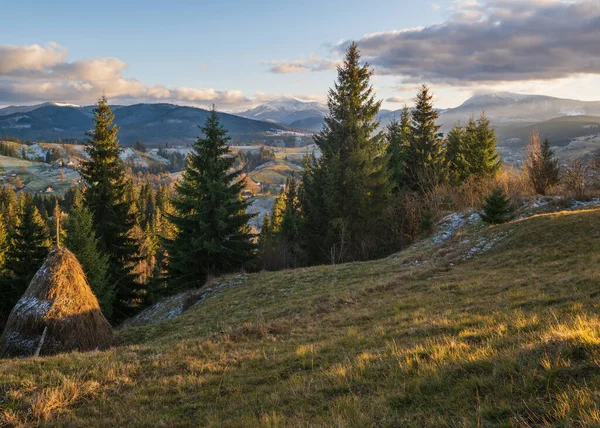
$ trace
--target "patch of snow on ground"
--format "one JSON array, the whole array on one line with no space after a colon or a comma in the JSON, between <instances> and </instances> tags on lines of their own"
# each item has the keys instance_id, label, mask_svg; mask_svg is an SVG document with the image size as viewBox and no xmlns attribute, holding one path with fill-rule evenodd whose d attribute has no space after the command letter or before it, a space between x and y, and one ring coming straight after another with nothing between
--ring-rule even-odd
<instances>
[{"instance_id":1,"label":"patch of snow on ground","mask_svg":"<svg viewBox=\"0 0 600 428\"><path fill-rule=\"evenodd\" d=\"M192 307L196 306L209 298L213 298L221 295L228 289L235 288L245 283L248 278L246 275L236 275L226 280L221 281L201 290L194 290L179 294L163 300L150 307L134 317L126 321L121 325L120 329L125 329L138 326L149 325L172 319L180 315L184 312L184 304L187 298L195 294L200 293Z\"/></svg>"},{"instance_id":2,"label":"patch of snow on ground","mask_svg":"<svg viewBox=\"0 0 600 428\"><path fill-rule=\"evenodd\" d=\"M454 236L458 230L467 227L473 226L481 221L481 217L478 213L473 212L469 213L453 213L443 218L438 224L438 230L432 239L433 244L440 244L448 240Z\"/></svg>"},{"instance_id":3,"label":"patch of snow on ground","mask_svg":"<svg viewBox=\"0 0 600 428\"><path fill-rule=\"evenodd\" d=\"M589 201L584 202L575 200L573 201L572 202L569 208L570 209L576 209L589 207L593 206L600 205L600 198L596 198Z\"/></svg>"},{"instance_id":4,"label":"patch of snow on ground","mask_svg":"<svg viewBox=\"0 0 600 428\"><path fill-rule=\"evenodd\" d=\"M510 234L510 232L502 232L497 235L492 237L482 237L478 239L472 244L467 240L462 242L470 245L470 247L465 255L460 258L466 260L471 259L479 255L484 254L492 250L494 246L498 243L504 238Z\"/></svg>"}]
</instances>

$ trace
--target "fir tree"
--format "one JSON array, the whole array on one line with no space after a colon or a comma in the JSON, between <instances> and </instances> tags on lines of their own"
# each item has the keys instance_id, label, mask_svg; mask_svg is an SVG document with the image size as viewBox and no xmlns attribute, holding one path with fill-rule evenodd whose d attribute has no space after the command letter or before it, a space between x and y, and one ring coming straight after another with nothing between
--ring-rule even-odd
<instances>
[{"instance_id":1,"label":"fir tree","mask_svg":"<svg viewBox=\"0 0 600 428\"><path fill-rule=\"evenodd\" d=\"M510 202L505 193L501 188L495 188L492 192L486 199L486 201L483 212L481 215L483 221L488 224L498 224L506 222L511 218L509 216L512 211L512 208Z\"/></svg>"},{"instance_id":2,"label":"fir tree","mask_svg":"<svg viewBox=\"0 0 600 428\"><path fill-rule=\"evenodd\" d=\"M411 131L410 114L408 107L406 105L402 111L401 116L399 121L393 120L388 127L387 133L388 143L388 149L390 177L396 191L405 187L407 183L407 150L410 146Z\"/></svg>"},{"instance_id":3,"label":"fir tree","mask_svg":"<svg viewBox=\"0 0 600 428\"><path fill-rule=\"evenodd\" d=\"M471 165L468 158L469 158L468 136L467 128L458 124L453 127L449 132L447 136L446 151L445 153L446 157L449 179L452 184L460 184L468 178L471 172Z\"/></svg>"},{"instance_id":4,"label":"fir tree","mask_svg":"<svg viewBox=\"0 0 600 428\"><path fill-rule=\"evenodd\" d=\"M16 225L9 239L9 244L6 254L6 267L10 274L10 287L2 286L6 291L6 297L10 307L14 305L24 292L35 274L43 263L51 247L51 243L46 225L33 201L32 195L27 195L22 198L20 211Z\"/></svg>"},{"instance_id":5,"label":"fir tree","mask_svg":"<svg viewBox=\"0 0 600 428\"><path fill-rule=\"evenodd\" d=\"M502 166L502 162L496 146L497 142L495 131L491 129L489 120L483 113L477 121L471 117L466 126L457 125L448 133L445 153L448 171L448 177L453 184L459 184L471 177L478 179L485 178L493 178Z\"/></svg>"},{"instance_id":6,"label":"fir tree","mask_svg":"<svg viewBox=\"0 0 600 428\"><path fill-rule=\"evenodd\" d=\"M266 244L270 238L272 232L270 218L268 211L264 217L261 229L259 236L258 241L259 250L263 250Z\"/></svg>"},{"instance_id":7,"label":"fir tree","mask_svg":"<svg viewBox=\"0 0 600 428\"><path fill-rule=\"evenodd\" d=\"M491 128L489 120L483 112L474 125L474 128L472 132L473 136L470 146L470 157L471 174L477 177L484 178L493 178L498 172L503 164L499 153L497 149L497 138L494 130Z\"/></svg>"},{"instance_id":8,"label":"fir tree","mask_svg":"<svg viewBox=\"0 0 600 428\"><path fill-rule=\"evenodd\" d=\"M113 123L114 116L108 104L104 95L99 100L94 112L95 117L94 130L90 132L87 149L89 159L82 164L81 174L87 186L85 193L85 203L93 215L95 229L101 248L109 257L109 281L116 283L116 298L114 302L113 313L115 318L123 319L133 314L138 307L142 292L141 286L135 282L135 277L131 271L136 261L136 250L135 243L130 234L135 222L126 199L127 184L123 165L119 157L121 150L117 138L118 129Z\"/></svg>"},{"instance_id":9,"label":"fir tree","mask_svg":"<svg viewBox=\"0 0 600 428\"><path fill-rule=\"evenodd\" d=\"M110 319L112 317L112 313L115 295L115 284L109 281L107 276L109 265L109 256L101 251L99 240L95 234L93 217L91 212L84 203L81 194L78 194L67 218L65 226L66 233L65 242L65 246L74 253L81 264L91 288L98 299L102 310L106 317Z\"/></svg>"},{"instance_id":10,"label":"fir tree","mask_svg":"<svg viewBox=\"0 0 600 428\"><path fill-rule=\"evenodd\" d=\"M415 100L415 106L411 115L411 136L406 161L409 187L420 192L426 192L444 181L446 177L444 150L440 127L436 122L439 116L433 105L433 96L427 86L423 85Z\"/></svg>"},{"instance_id":11,"label":"fir tree","mask_svg":"<svg viewBox=\"0 0 600 428\"><path fill-rule=\"evenodd\" d=\"M333 89L329 91L328 100L329 114L320 133L313 139L322 152L322 159L310 164L311 172L303 174L305 190L303 198L305 218L303 237L309 252L317 262L328 262L332 263L372 257L379 250L377 242L382 233L381 220L391 192L391 185L388 175L385 133L378 131L379 123L376 118L381 102L375 100L370 80L372 73L367 64L361 66L358 46L353 42L349 47L342 65L338 69L338 77Z\"/></svg>"},{"instance_id":12,"label":"fir tree","mask_svg":"<svg viewBox=\"0 0 600 428\"><path fill-rule=\"evenodd\" d=\"M230 139L220 122L214 107L202 130L205 138L199 137L188 157L188 164L181 179L176 185L176 195L172 201L175 211L170 217L177 231L176 237L167 243L169 258L169 276L178 289L202 286L209 275L217 275L238 270L253 257L254 247L248 223L252 216L246 213L248 202L239 197L245 183L239 180L240 171L228 172L235 161L231 154L227 144Z\"/></svg>"},{"instance_id":13,"label":"fir tree","mask_svg":"<svg viewBox=\"0 0 600 428\"><path fill-rule=\"evenodd\" d=\"M284 195L284 209L282 215L281 223L279 227L279 235L281 239L286 241L289 243L296 243L298 239L300 220L300 211L298 195L298 183L293 173L286 181L286 189Z\"/></svg>"}]
</instances>

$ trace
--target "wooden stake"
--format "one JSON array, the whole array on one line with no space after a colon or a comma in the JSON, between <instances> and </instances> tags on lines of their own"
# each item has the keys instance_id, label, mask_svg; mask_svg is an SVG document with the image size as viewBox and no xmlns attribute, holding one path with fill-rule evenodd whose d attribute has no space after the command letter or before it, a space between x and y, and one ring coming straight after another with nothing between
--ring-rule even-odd
<instances>
[{"instance_id":1,"label":"wooden stake","mask_svg":"<svg viewBox=\"0 0 600 428\"><path fill-rule=\"evenodd\" d=\"M39 357L43 344L44 343L47 331L47 326L46 326L43 331L39 344L34 354L34 357Z\"/></svg>"}]
</instances>

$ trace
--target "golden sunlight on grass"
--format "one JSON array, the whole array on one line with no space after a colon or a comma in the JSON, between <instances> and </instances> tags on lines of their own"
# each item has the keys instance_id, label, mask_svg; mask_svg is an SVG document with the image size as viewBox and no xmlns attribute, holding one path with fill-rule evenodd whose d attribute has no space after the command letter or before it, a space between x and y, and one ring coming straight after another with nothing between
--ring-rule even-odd
<instances>
[{"instance_id":1,"label":"golden sunlight on grass","mask_svg":"<svg viewBox=\"0 0 600 428\"><path fill-rule=\"evenodd\" d=\"M541 425L592 426L600 424L600 295L598 290L600 257L600 209L538 216L478 232L479 236L511 231L491 252L470 260L451 259L453 241L431 248L417 248L380 261L249 275L246 286L233 288L170 321L121 331L122 346L101 352L63 354L42 359L5 360L0 366L0 420L6 425L34 424L90 426L160 425L217 426L537 426ZM410 259L429 260L428 266L402 266Z\"/></svg>"}]
</instances>

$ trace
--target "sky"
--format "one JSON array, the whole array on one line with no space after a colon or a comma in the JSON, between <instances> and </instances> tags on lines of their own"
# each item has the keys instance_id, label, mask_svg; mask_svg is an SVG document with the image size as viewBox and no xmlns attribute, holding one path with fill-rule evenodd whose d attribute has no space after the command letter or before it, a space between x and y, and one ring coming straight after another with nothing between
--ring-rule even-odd
<instances>
[{"instance_id":1,"label":"sky","mask_svg":"<svg viewBox=\"0 0 600 428\"><path fill-rule=\"evenodd\" d=\"M214 103L222 111L242 111L262 103L287 97L323 102L336 77L336 69L350 41L356 41L374 72L373 85L385 108L396 109L410 102L423 82L433 87L438 108L455 107L474 94L499 91L542 94L585 100L600 100L600 2L596 0L359 0L247 1L241 0L201 1L106 0L101 2L25 0L14 1L0 0L3 19L0 28L0 106L52 101L91 105L103 92L114 105L142 102L165 102L206 107Z\"/></svg>"}]
</instances>

